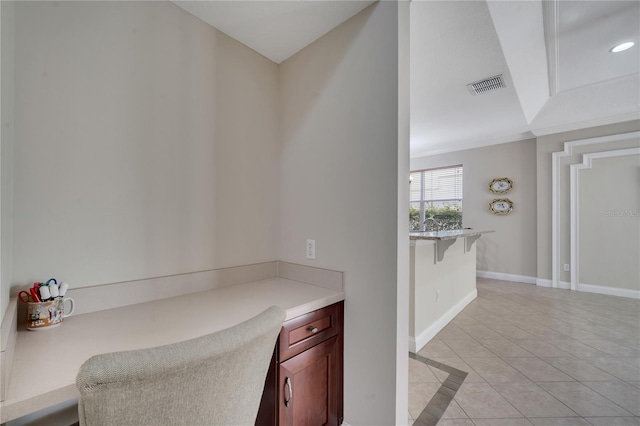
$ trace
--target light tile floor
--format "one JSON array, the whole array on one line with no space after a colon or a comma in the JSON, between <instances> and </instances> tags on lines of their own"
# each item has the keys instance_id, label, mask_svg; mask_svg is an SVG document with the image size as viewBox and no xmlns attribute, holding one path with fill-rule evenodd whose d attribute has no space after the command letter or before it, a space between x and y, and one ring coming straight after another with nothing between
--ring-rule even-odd
<instances>
[{"instance_id":1,"label":"light tile floor","mask_svg":"<svg viewBox=\"0 0 640 426\"><path fill-rule=\"evenodd\" d=\"M524 284L477 278L478 298L471 303L417 354L468 373L438 422L438 426L509 426L530 425L640 426L640 310L640 300L545 288ZM409 408L410 424L414 422L437 393L449 375L446 371L409 358Z\"/></svg>"}]
</instances>

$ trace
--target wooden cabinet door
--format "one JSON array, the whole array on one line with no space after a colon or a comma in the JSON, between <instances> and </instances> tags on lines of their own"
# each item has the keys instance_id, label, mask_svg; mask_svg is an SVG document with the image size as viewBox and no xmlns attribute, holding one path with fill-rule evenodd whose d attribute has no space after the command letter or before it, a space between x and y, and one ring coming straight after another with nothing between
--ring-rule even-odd
<instances>
[{"instance_id":1,"label":"wooden cabinet door","mask_svg":"<svg viewBox=\"0 0 640 426\"><path fill-rule=\"evenodd\" d=\"M341 415L338 404L342 402L340 360L341 350L339 336L335 336L281 363L279 367L279 424L292 426L296 425L315 426L327 425L332 426L338 426Z\"/></svg>"}]
</instances>

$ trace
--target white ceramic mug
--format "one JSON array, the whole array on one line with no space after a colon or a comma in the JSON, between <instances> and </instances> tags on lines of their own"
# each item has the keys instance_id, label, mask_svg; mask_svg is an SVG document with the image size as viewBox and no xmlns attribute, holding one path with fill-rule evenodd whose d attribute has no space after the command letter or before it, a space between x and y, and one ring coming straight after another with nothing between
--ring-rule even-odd
<instances>
[{"instance_id":1,"label":"white ceramic mug","mask_svg":"<svg viewBox=\"0 0 640 426\"><path fill-rule=\"evenodd\" d=\"M44 302L29 302L27 312L27 330L41 330L51 328L60 325L63 319L73 314L75 305L73 298L61 298L50 301ZM65 309L63 304L68 301L70 305L68 310Z\"/></svg>"}]
</instances>

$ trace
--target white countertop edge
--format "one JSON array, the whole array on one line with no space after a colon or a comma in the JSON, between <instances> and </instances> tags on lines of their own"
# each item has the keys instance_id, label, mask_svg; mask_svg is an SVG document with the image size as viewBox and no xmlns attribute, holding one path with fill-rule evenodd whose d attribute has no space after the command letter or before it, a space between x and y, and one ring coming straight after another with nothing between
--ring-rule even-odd
<instances>
[{"instance_id":1,"label":"white countertop edge","mask_svg":"<svg viewBox=\"0 0 640 426\"><path fill-rule=\"evenodd\" d=\"M410 240L410 246L412 247L417 246L430 245L435 246L437 242L437 240L427 239L414 239Z\"/></svg>"},{"instance_id":2,"label":"white countertop edge","mask_svg":"<svg viewBox=\"0 0 640 426\"><path fill-rule=\"evenodd\" d=\"M289 320L308 313L345 300L345 296L343 292L339 292L334 295L326 297L321 299L317 299L311 302L291 308L286 310L286 316L285 321Z\"/></svg>"},{"instance_id":3,"label":"white countertop edge","mask_svg":"<svg viewBox=\"0 0 640 426\"><path fill-rule=\"evenodd\" d=\"M41 410L71 400L78 399L79 395L78 391L75 385L68 385L56 390L20 401L4 401L2 405L2 414L0 419L0 423L4 423Z\"/></svg>"},{"instance_id":4,"label":"white countertop edge","mask_svg":"<svg viewBox=\"0 0 640 426\"><path fill-rule=\"evenodd\" d=\"M495 232L491 230L482 230L462 229L464 230L448 231L426 232L413 232L409 234L410 240L447 240L467 237L478 236L483 234Z\"/></svg>"}]
</instances>

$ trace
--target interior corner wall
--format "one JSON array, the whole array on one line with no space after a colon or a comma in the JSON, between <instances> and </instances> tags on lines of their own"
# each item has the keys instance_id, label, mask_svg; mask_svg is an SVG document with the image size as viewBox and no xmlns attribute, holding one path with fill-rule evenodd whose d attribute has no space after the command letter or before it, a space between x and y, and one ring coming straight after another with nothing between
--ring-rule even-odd
<instances>
[{"instance_id":1,"label":"interior corner wall","mask_svg":"<svg viewBox=\"0 0 640 426\"><path fill-rule=\"evenodd\" d=\"M537 214L537 275L538 279L549 281L552 279L552 153L564 151L564 142L628 133L640 130L640 119L627 122L603 126L588 128L567 132L538 136L536 144ZM569 272L560 271L560 281L570 282ZM559 194L563 199L569 199L568 182L562 187L567 192ZM560 237L568 241L569 228L565 226L565 230Z\"/></svg>"},{"instance_id":2,"label":"interior corner wall","mask_svg":"<svg viewBox=\"0 0 640 426\"><path fill-rule=\"evenodd\" d=\"M535 280L536 272L536 184L535 139L520 141L411 159L411 170L421 170L463 164L463 226L481 230L496 231L485 235L476 241L477 270L500 274L506 278L530 280ZM509 215L495 215L490 212L488 203L497 198L507 198L514 202L514 209ZM489 189L489 184L494 178L507 177L514 182L513 190L506 194L494 194Z\"/></svg>"},{"instance_id":3,"label":"interior corner wall","mask_svg":"<svg viewBox=\"0 0 640 426\"><path fill-rule=\"evenodd\" d=\"M378 2L342 24L280 65L282 138L280 187L281 207L279 258L290 262L343 271L345 295L345 343L344 408L345 422L352 424L383 425L395 424L396 416L396 366L397 320L396 300L398 221L397 217L398 189L398 7L396 2ZM305 239L316 239L316 260L305 259Z\"/></svg>"},{"instance_id":4,"label":"interior corner wall","mask_svg":"<svg viewBox=\"0 0 640 426\"><path fill-rule=\"evenodd\" d=\"M168 2L18 2L15 13L15 207L13 255L13 287L18 287L54 276L82 287L276 260L278 160L278 68L276 64Z\"/></svg>"},{"instance_id":5,"label":"interior corner wall","mask_svg":"<svg viewBox=\"0 0 640 426\"><path fill-rule=\"evenodd\" d=\"M0 91L1 95L0 118L1 127L0 144L0 323L2 321L9 302L10 288L12 273L13 208L13 191L14 123L13 112L14 90L14 17L15 3L11 1L1 1L0 5L1 59L0 79L1 83Z\"/></svg>"}]
</instances>

